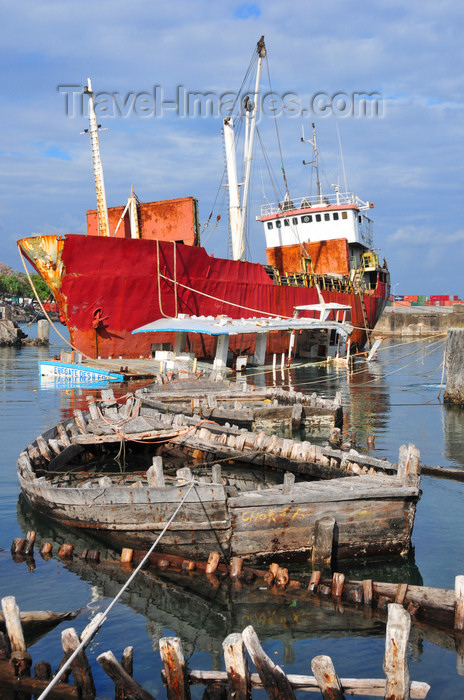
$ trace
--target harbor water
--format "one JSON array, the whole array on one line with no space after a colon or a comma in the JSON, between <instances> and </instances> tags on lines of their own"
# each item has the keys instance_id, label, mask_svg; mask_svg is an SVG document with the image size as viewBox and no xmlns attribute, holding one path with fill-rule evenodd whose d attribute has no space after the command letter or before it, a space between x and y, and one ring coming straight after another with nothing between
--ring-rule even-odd
<instances>
[{"instance_id":1,"label":"harbor water","mask_svg":"<svg viewBox=\"0 0 464 700\"><path fill-rule=\"evenodd\" d=\"M289 596L270 596L266 590L234 590L226 580L216 588L203 579L144 572L124 595L87 649L99 698L114 698L114 686L95 660L100 653L111 649L119 660L125 647L134 646L134 678L158 699L166 697L160 674L159 639L164 636L180 636L190 669L222 670L222 640L252 623L267 654L288 673L312 675L310 660L321 653L330 656L340 677L383 678L385 624L381 619L328 603L295 601ZM2 487L0 491L0 596L14 595L21 610L81 610L72 624L79 634L97 612L105 609L128 576L119 568L94 567L77 560L66 564L57 557L57 543L69 542L81 551L83 547L104 549L84 533L76 533L38 516L21 500L15 464L20 451L40 433L84 406L85 398L99 389L40 386L37 361L56 355L64 344L52 330L50 347L0 348L0 415ZM345 414L344 439L356 430L358 449L366 449L368 435L375 436L373 455L397 462L399 445L413 443L420 449L422 463L464 469L464 409L444 406L441 401L444 338L384 342L374 363L356 365L350 376L344 367L310 366L254 374L249 368L246 381L289 386L307 393L317 392L328 398L341 391ZM353 578L366 578L454 589L455 575L464 574L464 483L423 476L413 535L413 549L408 560L354 565L340 570ZM455 700L464 697L464 661L451 634L431 633L413 624L409 646L410 678L431 684L430 698ZM37 540L54 542L54 556L47 562L36 553L33 561L12 557L10 547L14 537L23 536L30 530L37 530ZM62 657L61 630L71 625L68 621L31 645L32 662L49 661L55 671ZM192 697L201 699L204 688L192 686ZM115 385L115 391L126 392L128 386ZM253 697L266 698L264 691L255 691ZM33 336L33 327L24 330Z\"/></svg>"}]
</instances>

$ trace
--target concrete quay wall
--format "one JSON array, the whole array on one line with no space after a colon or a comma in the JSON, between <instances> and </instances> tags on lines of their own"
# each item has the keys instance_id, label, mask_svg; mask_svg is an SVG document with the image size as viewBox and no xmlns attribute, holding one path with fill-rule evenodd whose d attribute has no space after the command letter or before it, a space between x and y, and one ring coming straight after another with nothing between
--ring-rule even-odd
<instances>
[{"instance_id":1,"label":"concrete quay wall","mask_svg":"<svg viewBox=\"0 0 464 700\"><path fill-rule=\"evenodd\" d=\"M375 336L387 336L398 337L411 336L422 337L445 334L451 328L464 328L464 304L457 304L452 307L433 307L429 306L419 307L386 307L373 332Z\"/></svg>"}]
</instances>

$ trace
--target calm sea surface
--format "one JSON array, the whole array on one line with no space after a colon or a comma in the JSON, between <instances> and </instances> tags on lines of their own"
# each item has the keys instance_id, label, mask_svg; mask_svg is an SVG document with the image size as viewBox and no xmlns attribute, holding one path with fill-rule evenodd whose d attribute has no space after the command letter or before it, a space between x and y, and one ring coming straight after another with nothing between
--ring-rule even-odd
<instances>
[{"instance_id":1,"label":"calm sea surface","mask_svg":"<svg viewBox=\"0 0 464 700\"><path fill-rule=\"evenodd\" d=\"M111 649L119 659L125 646L134 645L134 677L158 698L166 697L160 677L158 641L162 636L180 635L190 668L221 669L222 641L228 634L253 624L268 655L287 672L311 675L310 660L319 653L330 655L340 677L383 678L384 622L347 609L337 611L332 604L302 603L288 595L282 598L263 591L231 590L227 582L216 589L201 578L187 582L144 572L116 607L87 650L100 698L114 698L114 687L95 660L100 653ZM14 595L21 609L83 610L72 624L79 633L98 610L103 610L126 580L118 566L112 571L75 562L65 565L55 557L46 562L36 553L34 565L23 561L14 562L10 553L11 541L31 529L37 530L37 541L72 542L80 552L83 546L96 547L92 541L38 517L22 503L16 473L16 456L32 439L80 407L89 390L40 388L37 361L54 355L64 343L53 332L51 348L0 348L0 431L2 487L0 491L0 596ZM375 455L396 461L400 444L413 442L420 450L423 463L464 469L464 411L444 407L440 400L444 340L436 339L407 342L386 342L379 351L377 361L348 377L345 370L322 367L298 368L275 376L276 383L330 396L341 390L345 412L345 434L356 430L359 448L366 446L367 434L375 435ZM456 574L464 574L464 483L423 477L413 536L414 551L409 561L345 569L352 576L453 588ZM413 626L410 641L410 679L426 681L432 685L428 698L464 698L464 662L460 664L452 635L432 635ZM55 670L62 656L60 633L66 622L30 647L33 661L48 660ZM256 377L257 383L273 383L273 373ZM193 687L192 696L200 699L203 689ZM25 332L36 334L33 326Z\"/></svg>"}]
</instances>

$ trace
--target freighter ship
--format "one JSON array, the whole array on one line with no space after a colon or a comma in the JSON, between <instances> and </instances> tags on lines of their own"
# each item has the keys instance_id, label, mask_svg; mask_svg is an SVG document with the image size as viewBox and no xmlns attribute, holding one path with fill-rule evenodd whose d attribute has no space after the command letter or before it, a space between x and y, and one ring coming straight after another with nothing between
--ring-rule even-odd
<instances>
[{"instance_id":1,"label":"freighter ship","mask_svg":"<svg viewBox=\"0 0 464 700\"><path fill-rule=\"evenodd\" d=\"M49 235L20 239L17 246L51 289L75 349L90 358L128 358L153 356L156 351L173 349L173 333L143 333L132 335L133 330L158 319L191 316L288 319L314 316L316 306L326 305L329 314L336 314L336 304L351 308L351 352L360 352L369 341L370 332L384 309L390 290L388 267L373 250L372 221L368 215L373 205L335 187L331 194L323 194L317 172L317 193L293 199L287 189L282 201L263 205L260 216L266 239L266 265L244 260L246 211L259 85L259 74L266 51L262 37L257 46L257 70L253 101L246 97L244 115L246 121L243 183L237 181L233 117L226 117L223 124L227 165L233 259L214 258L200 243L197 200L193 197L145 203L138 201L133 192L126 206L107 209L91 83L88 83L90 128L97 193L97 210L87 211L87 235ZM292 355L316 359L328 356L331 330L301 330L291 338ZM214 337L187 334L187 350L207 359L214 356ZM270 331L267 342L267 353L288 353L291 331ZM236 354L253 353L255 336L237 335L230 338L230 350ZM316 133L313 129L313 144L317 169Z\"/></svg>"}]
</instances>

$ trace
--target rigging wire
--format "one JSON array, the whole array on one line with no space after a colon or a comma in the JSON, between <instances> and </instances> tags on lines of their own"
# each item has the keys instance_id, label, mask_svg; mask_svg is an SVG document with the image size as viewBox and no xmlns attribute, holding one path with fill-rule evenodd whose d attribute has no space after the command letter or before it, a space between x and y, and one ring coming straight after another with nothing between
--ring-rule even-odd
<instances>
[{"instance_id":1,"label":"rigging wire","mask_svg":"<svg viewBox=\"0 0 464 700\"><path fill-rule=\"evenodd\" d=\"M281 169L286 191L286 196L289 197L289 191L287 179L285 169L283 158L282 148L281 147L280 136L278 128L277 117L276 111L274 111L274 119L276 134L278 145L281 164ZM270 73L269 60L266 55L266 65L270 90L270 94L273 95L273 91L271 82Z\"/></svg>"}]
</instances>

